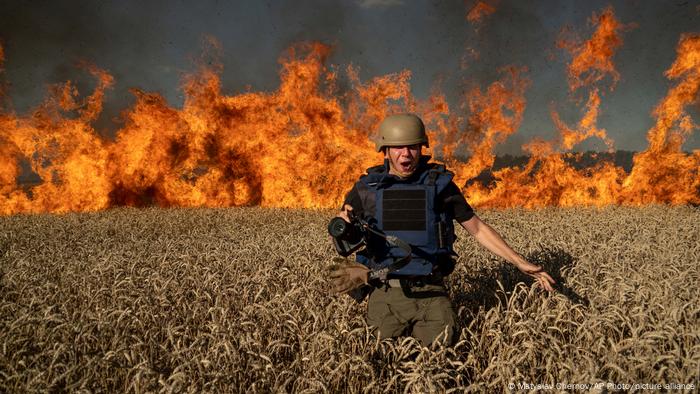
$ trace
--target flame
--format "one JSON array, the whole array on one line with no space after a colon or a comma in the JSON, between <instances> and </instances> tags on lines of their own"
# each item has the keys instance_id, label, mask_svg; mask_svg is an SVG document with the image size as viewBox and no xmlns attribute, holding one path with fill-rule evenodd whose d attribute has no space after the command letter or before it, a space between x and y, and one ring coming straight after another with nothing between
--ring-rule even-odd
<instances>
[{"instance_id":1,"label":"flame","mask_svg":"<svg viewBox=\"0 0 700 394\"><path fill-rule=\"evenodd\" d=\"M606 161L584 171L573 166L578 154L565 153L586 138L600 138L610 149L614 144L597 124L604 91L613 88L619 77L612 60L625 27L616 20L611 7L590 18L595 30L587 41L561 41L559 45L572 55L567 71L571 96L587 91L583 114L575 126L564 124L553 106L552 119L560 134L554 141L533 140L523 147L532 157L526 165L493 171L493 183L473 182L495 165L494 148L519 129L526 106L525 94L531 84L525 68L510 65L501 70L499 79L483 87L473 83L458 111L449 106L444 95L436 90L426 101L416 100L410 93L410 70L361 81L357 67L336 68L325 65L332 47L316 43L295 44L280 59L280 83L275 91L224 95L220 81L223 65L210 60L182 82L185 100L181 108L172 107L161 95L132 88L136 103L122 113L124 122L113 139L101 138L92 125L101 112L105 93L115 83L108 72L86 64L79 65L96 80L93 93L83 98L71 81L52 86L44 102L28 115L19 115L7 108L0 110L0 213L92 211L115 206L206 206L335 207L363 169L382 162L372 143L378 123L388 114L401 111L419 112L426 122L431 143L428 153L449 165L470 202L477 207L523 207L667 203L671 204L700 203L700 150L690 154L682 153L683 142L697 127L686 110L697 104L700 87L700 34L682 35L677 48L677 59L664 75L676 83L654 109L656 123L648 132L649 147L634 157L634 167L630 173ZM35 186L17 182L28 166L41 182ZM216 59L218 45L211 39L204 53ZM0 46L0 71L5 58Z\"/></svg>"},{"instance_id":2,"label":"flame","mask_svg":"<svg viewBox=\"0 0 700 394\"><path fill-rule=\"evenodd\" d=\"M450 125L442 124L435 134L430 135L431 140L436 140L441 142L440 156L444 157L450 168L456 173L455 182L459 185L476 176L493 165L495 158L493 151L496 145L503 142L518 129L522 120L526 104L525 93L530 84L529 80L522 75L528 70L523 68L507 67L501 70L502 78L492 83L483 93L478 86L471 89L465 94L466 102L470 115L466 120L466 126L464 130L460 130L458 125L464 122L459 118L452 118ZM470 159L465 162L459 159L461 153L458 148L468 146L472 147Z\"/></svg>"},{"instance_id":3,"label":"flame","mask_svg":"<svg viewBox=\"0 0 700 394\"><path fill-rule=\"evenodd\" d=\"M596 28L590 39L582 43L561 37L556 46L567 50L572 56L572 61L568 64L567 71L570 92L574 93L581 88L588 86L592 87L589 93L585 113L579 122L576 129L571 128L563 122L554 108L551 109L552 119L560 134L560 147L565 150L570 150L579 143L591 137L596 137L603 141L610 152L614 151L614 142L608 138L606 130L597 127L597 119L600 112L601 96L600 89L594 85L601 83L609 74L611 81L610 90L613 90L620 77L612 61L612 57L623 42L620 33L633 27L633 25L624 25L616 19L612 7L607 7L599 14L593 14L588 23Z\"/></svg>"},{"instance_id":4,"label":"flame","mask_svg":"<svg viewBox=\"0 0 700 394\"><path fill-rule=\"evenodd\" d=\"M487 187L478 183L470 183L465 192L476 206L524 206L528 208L551 205L565 206L580 205L600 205L613 203L616 178L625 172L610 165L600 165L594 171L577 171L570 163L577 155L564 155L557 153L557 146L564 150L570 150L577 144L590 137L598 137L612 150L612 142L607 136L606 131L596 126L601 98L598 88L593 87L589 93L585 113L574 129L563 122L555 109L551 109L552 119L560 134L559 140L553 141L534 140L522 147L532 155L530 161L522 168L508 168L494 173L496 180L495 186ZM602 81L607 74L611 75L614 83L619 77L610 58L622 43L619 33L624 26L617 21L611 8L607 8L599 15L594 14L589 23L597 28L589 40L583 42L560 40L557 45L569 51L574 59L567 66L570 92ZM471 160L475 165L474 158L486 157L481 166L474 166L465 174L467 178L473 177L481 171L490 168L494 161L493 142L500 142L518 128L524 108L525 98L519 98L519 106L510 110L517 115L507 127L494 119L485 122L505 132L498 141L493 141L488 132L484 134L484 143L477 145ZM524 95L524 89L508 89L511 93L518 91L520 96ZM495 119L503 119L502 114Z\"/></svg>"},{"instance_id":5,"label":"flame","mask_svg":"<svg viewBox=\"0 0 700 394\"><path fill-rule=\"evenodd\" d=\"M685 109L696 102L700 88L700 34L687 34L681 37L677 50L677 59L665 75L670 79L680 80L659 103L653 113L657 120L655 125L648 132L649 148L634 156L634 166L630 174L608 162L602 162L592 169L576 170L567 162L576 158L575 154L556 154L552 142L534 141L524 147L532 155L530 161L522 168L507 168L494 173L497 182L490 187L472 183L464 192L474 204L481 207L524 207L594 205L599 206L611 204L641 205L655 203L682 204L700 204L700 150L688 155L682 152L681 147L688 135L698 128ZM589 135L591 130L598 130L593 126L599 100L596 88L589 97L588 110L580 124L584 130L583 134L564 128L562 145L567 149L572 142L566 138L573 134L573 142ZM614 68L607 71L614 74Z\"/></svg>"},{"instance_id":6,"label":"flame","mask_svg":"<svg viewBox=\"0 0 700 394\"><path fill-rule=\"evenodd\" d=\"M478 1L468 12L466 15L467 20L472 23L478 23L482 21L486 16L493 14L496 10L494 4L489 4L489 2L482 1Z\"/></svg>"},{"instance_id":7,"label":"flame","mask_svg":"<svg viewBox=\"0 0 700 394\"><path fill-rule=\"evenodd\" d=\"M378 104L400 93L401 80L408 75L389 76L366 87L358 87L353 107L347 113L359 114L361 105L363 117L348 119L339 99L332 94L336 75L327 71L323 63L331 48L320 44L308 44L292 48L282 60L281 83L277 91L270 93L247 93L235 96L221 95L218 73L208 68L186 80L184 88L187 97L182 110L170 108L161 96L135 91L137 102L134 110L128 113L126 127L118 133L117 141L110 151L113 165L110 171L116 181L112 197L119 204L140 205L154 202L162 206L235 206L255 204L282 207L326 207L336 205L340 196L356 175L354 169L368 166L377 161L376 154L366 154L373 149L365 130L373 130L388 108L378 108Z\"/></svg>"},{"instance_id":8,"label":"flame","mask_svg":"<svg viewBox=\"0 0 700 394\"><path fill-rule=\"evenodd\" d=\"M496 5L499 0L490 0L488 1L477 1L470 9L465 16L465 18L472 26L475 33L480 34L482 23L486 17L496 12ZM479 59L480 53L477 49L470 45L466 45L460 62L460 69L463 71L469 67L469 64Z\"/></svg>"},{"instance_id":9,"label":"flame","mask_svg":"<svg viewBox=\"0 0 700 394\"><path fill-rule=\"evenodd\" d=\"M52 86L50 94L43 104L28 118L18 118L13 114L2 114L0 118L3 158L1 183L2 195L1 212L5 214L19 212L60 212L105 209L109 203L105 191L109 190L109 183L104 170L107 157L105 145L89 124L96 119L101 110L104 91L112 85L114 79L108 74L92 66L82 65L99 81L93 94L81 101L72 82ZM17 160L20 156L29 159L33 170L45 181L32 189L31 197L16 187L16 178L20 171ZM72 112L76 118L63 116L64 111Z\"/></svg>"},{"instance_id":10,"label":"flame","mask_svg":"<svg viewBox=\"0 0 700 394\"><path fill-rule=\"evenodd\" d=\"M656 118L656 124L647 132L648 148L634 157L634 169L624 182L624 186L632 192L627 194L628 201L637 204L660 203L682 204L689 202L697 205L700 201L700 150L696 150L691 156L682 152L682 145L690 134L698 127L685 109L697 102L700 89L700 34L687 34L682 36L677 48L677 57L671 68L664 73L667 78L679 81L658 104L653 113Z\"/></svg>"},{"instance_id":11,"label":"flame","mask_svg":"<svg viewBox=\"0 0 700 394\"><path fill-rule=\"evenodd\" d=\"M634 25L624 25L615 18L613 9L609 6L599 14L594 13L589 20L589 24L597 28L590 39L581 44L577 43L576 40L568 40L562 37L557 43L558 47L568 50L574 56L567 69L570 90L574 91L583 86L588 86L600 81L610 74L614 84L619 80L620 76L616 70L612 58L615 52L623 43L620 32L634 27Z\"/></svg>"}]
</instances>

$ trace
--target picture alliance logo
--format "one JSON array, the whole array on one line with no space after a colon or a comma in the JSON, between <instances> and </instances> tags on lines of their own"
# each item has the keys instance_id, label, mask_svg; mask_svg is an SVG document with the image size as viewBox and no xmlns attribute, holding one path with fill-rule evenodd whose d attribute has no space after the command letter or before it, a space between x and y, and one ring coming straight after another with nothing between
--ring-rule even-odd
<instances>
[{"instance_id":1,"label":"picture alliance logo","mask_svg":"<svg viewBox=\"0 0 700 394\"><path fill-rule=\"evenodd\" d=\"M513 382L508 385L509 390L540 390L544 391L553 390L578 391L601 390L616 390L614 391L625 390L642 391L651 390L655 391L662 390L696 390L695 384L665 383L635 383L631 384L627 383L600 382L596 383L578 383L574 384L570 383L557 383L553 384L547 383L529 383L521 382L513 383Z\"/></svg>"},{"instance_id":2,"label":"picture alliance logo","mask_svg":"<svg viewBox=\"0 0 700 394\"><path fill-rule=\"evenodd\" d=\"M529 383L520 382L516 383L510 383L508 387L511 390L528 390L526 391L537 390L547 391L550 390L582 390L587 391L593 389L601 389L605 387L605 383L590 384L586 383L581 384L561 383L550 384L548 383Z\"/></svg>"}]
</instances>

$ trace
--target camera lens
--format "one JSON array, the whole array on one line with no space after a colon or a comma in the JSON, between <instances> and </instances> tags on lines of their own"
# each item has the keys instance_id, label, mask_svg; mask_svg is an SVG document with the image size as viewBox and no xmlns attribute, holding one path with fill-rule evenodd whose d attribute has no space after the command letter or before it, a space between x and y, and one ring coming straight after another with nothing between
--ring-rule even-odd
<instances>
[{"instance_id":1,"label":"camera lens","mask_svg":"<svg viewBox=\"0 0 700 394\"><path fill-rule=\"evenodd\" d=\"M328 226L328 230L329 234L335 238L341 238L348 230L348 224L343 218L337 217L331 220Z\"/></svg>"}]
</instances>

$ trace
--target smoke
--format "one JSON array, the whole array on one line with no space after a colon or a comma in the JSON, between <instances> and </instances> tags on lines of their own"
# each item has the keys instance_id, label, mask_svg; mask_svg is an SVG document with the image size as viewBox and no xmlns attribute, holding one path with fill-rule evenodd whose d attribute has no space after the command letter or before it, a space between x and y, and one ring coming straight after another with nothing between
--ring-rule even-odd
<instances>
[{"instance_id":1,"label":"smoke","mask_svg":"<svg viewBox=\"0 0 700 394\"><path fill-rule=\"evenodd\" d=\"M363 8L385 7L398 6L404 5L404 2L401 0L358 0L358 5Z\"/></svg>"},{"instance_id":2,"label":"smoke","mask_svg":"<svg viewBox=\"0 0 700 394\"><path fill-rule=\"evenodd\" d=\"M174 1L65 1L4 2L0 8L0 40L4 45L6 90L16 111L23 112L39 104L49 84L71 80L84 95L94 88L94 79L74 64L84 60L112 73L115 78L114 88L106 92L105 109L96 126L99 131L108 134L116 129L120 113L135 101L129 87L161 93L175 107L182 103L181 75L193 69L193 60L200 54L202 37L211 35L221 41L222 91L231 94L249 89L267 91L279 85L279 58L286 48L298 41L322 41L335 47L327 61L340 66L355 65L362 80L410 68L412 89L417 98L426 98L438 84L454 108L473 84L484 87L498 79L497 69L509 65L527 68L532 83L521 129L498 148L499 152L519 153L521 142L536 136L550 140L556 131L549 114L550 103L556 102L563 122L574 123L581 110L568 100L564 52L556 49L555 42L562 27L569 26L585 35L589 16L611 4L622 23L636 23L638 28L625 34L625 42L613 59L621 77L616 89L602 98L599 122L620 149L641 150L646 146L645 133L652 125L651 111L669 88L663 72L672 64L680 34L698 32L700 21L697 2L646 2L638 0L574 2L543 1L534 3L515 0L490 1L414 2L395 0L268 2L252 1L230 2L204 1L194 3ZM466 18L467 13L480 3L486 4L477 29ZM691 136L684 149L698 148L698 139Z\"/></svg>"}]
</instances>

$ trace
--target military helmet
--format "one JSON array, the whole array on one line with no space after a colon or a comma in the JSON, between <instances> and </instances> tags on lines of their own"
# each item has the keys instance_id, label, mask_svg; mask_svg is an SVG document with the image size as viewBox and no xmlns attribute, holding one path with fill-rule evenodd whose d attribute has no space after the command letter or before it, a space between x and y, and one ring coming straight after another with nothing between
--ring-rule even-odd
<instances>
[{"instance_id":1,"label":"military helmet","mask_svg":"<svg viewBox=\"0 0 700 394\"><path fill-rule=\"evenodd\" d=\"M386 117L381 123L379 127L379 135L375 145L378 152L387 146L406 146L418 144L429 146L427 136L425 132L425 127L421 119L417 115L405 113L406 114L397 114Z\"/></svg>"}]
</instances>

